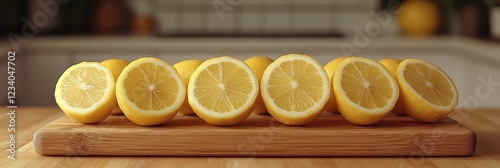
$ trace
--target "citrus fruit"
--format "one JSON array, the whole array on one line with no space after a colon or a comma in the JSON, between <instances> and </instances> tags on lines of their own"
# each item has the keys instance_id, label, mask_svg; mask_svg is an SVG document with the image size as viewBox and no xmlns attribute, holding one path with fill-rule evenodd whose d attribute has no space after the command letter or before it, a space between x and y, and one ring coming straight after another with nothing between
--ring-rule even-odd
<instances>
[{"instance_id":1,"label":"citrus fruit","mask_svg":"<svg viewBox=\"0 0 500 168\"><path fill-rule=\"evenodd\" d=\"M378 61L390 72L393 77L397 76L396 75L396 71L401 61L402 60L391 58L384 58L386 59L382 59Z\"/></svg>"},{"instance_id":2,"label":"citrus fruit","mask_svg":"<svg viewBox=\"0 0 500 168\"><path fill-rule=\"evenodd\" d=\"M250 58L249 58L244 62L252 69L255 74L259 84L263 73L269 64L273 62L271 58L263 56L255 56ZM253 113L260 114L268 114L267 110L262 99L261 93L259 91L258 94L253 111Z\"/></svg>"},{"instance_id":3,"label":"citrus fruit","mask_svg":"<svg viewBox=\"0 0 500 168\"><path fill-rule=\"evenodd\" d=\"M422 122L433 122L438 121L444 118L453 110L454 110L458 103L458 92L453 82L447 74L438 67L425 61L417 59L406 59L401 62L397 70L396 78L400 88L400 98L401 106L410 117Z\"/></svg>"},{"instance_id":4,"label":"citrus fruit","mask_svg":"<svg viewBox=\"0 0 500 168\"><path fill-rule=\"evenodd\" d=\"M187 93L189 103L196 114L205 121L210 124L223 126L234 125L241 122L249 116L252 112L259 88L257 79L251 68L244 61L228 56L222 56L207 60L198 66L191 76L189 81Z\"/></svg>"},{"instance_id":5,"label":"citrus fruit","mask_svg":"<svg viewBox=\"0 0 500 168\"><path fill-rule=\"evenodd\" d=\"M384 65L394 78L396 78L396 72L401 60L392 58L385 58L378 61L383 65ZM398 102L400 101L398 98L398 100L392 111L394 114L401 115L406 115L406 114L400 105L402 103Z\"/></svg>"},{"instance_id":6,"label":"citrus fruit","mask_svg":"<svg viewBox=\"0 0 500 168\"><path fill-rule=\"evenodd\" d=\"M105 66L109 69L111 70L114 79L116 83L116 81L119 75L125 66L128 65L129 61L122 59L108 59L101 62L101 64ZM112 110L111 114L123 114L121 110L117 104L116 107Z\"/></svg>"},{"instance_id":7,"label":"citrus fruit","mask_svg":"<svg viewBox=\"0 0 500 168\"><path fill-rule=\"evenodd\" d=\"M172 66L166 62L157 58L151 57L147 57L143 58L140 58L131 62L124 68L117 81L116 86L116 95L119 105L126 117L137 125L146 126L158 125L166 122L173 118L177 113L185 98L185 87L180 76Z\"/></svg>"},{"instance_id":8,"label":"citrus fruit","mask_svg":"<svg viewBox=\"0 0 500 168\"><path fill-rule=\"evenodd\" d=\"M385 67L381 64L373 59L360 57L350 57L341 62L335 72L332 85L334 90L334 94L338 104L339 111L349 122L359 125L369 125L379 122L389 114L397 101L399 94L398 86L395 80Z\"/></svg>"},{"instance_id":9,"label":"citrus fruit","mask_svg":"<svg viewBox=\"0 0 500 168\"><path fill-rule=\"evenodd\" d=\"M187 88L191 75L194 71L203 61L195 59L193 60L185 60L177 63L173 65L179 74L186 88ZM192 110L187 99L189 98L186 95L184 102L179 110L179 113L186 115L195 115L194 111Z\"/></svg>"},{"instance_id":10,"label":"citrus fruit","mask_svg":"<svg viewBox=\"0 0 500 168\"><path fill-rule=\"evenodd\" d=\"M330 95L330 82L325 71L319 62L310 56L299 54L288 54L278 58L265 69L261 81L261 93L266 107L271 115L280 122L287 125L304 125L316 119L321 114Z\"/></svg>"},{"instance_id":11,"label":"citrus fruit","mask_svg":"<svg viewBox=\"0 0 500 168\"><path fill-rule=\"evenodd\" d=\"M108 117L112 109L116 106L115 91L115 82L112 75L112 72L107 68L101 64L96 62L81 62L83 63L76 64L68 68L60 77L56 85L55 92L55 96L56 102L63 112L69 117L81 123L96 123L102 121Z\"/></svg>"},{"instance_id":12,"label":"citrus fruit","mask_svg":"<svg viewBox=\"0 0 500 168\"><path fill-rule=\"evenodd\" d=\"M399 8L397 16L401 28L406 35L413 36L428 36L436 33L439 28L441 18L440 11L434 0L412 0L410 1L404 1Z\"/></svg>"},{"instance_id":13,"label":"citrus fruit","mask_svg":"<svg viewBox=\"0 0 500 168\"><path fill-rule=\"evenodd\" d=\"M338 66L339 63L345 59L349 57L350 56L344 56L333 59L329 62L323 67L325 70L329 78L330 83L331 82L333 77L333 75ZM325 107L325 110L336 113L337 111L338 113L337 105L337 101L336 103L333 91L333 88L331 87L332 88L330 91L330 96L327 103Z\"/></svg>"}]
</instances>

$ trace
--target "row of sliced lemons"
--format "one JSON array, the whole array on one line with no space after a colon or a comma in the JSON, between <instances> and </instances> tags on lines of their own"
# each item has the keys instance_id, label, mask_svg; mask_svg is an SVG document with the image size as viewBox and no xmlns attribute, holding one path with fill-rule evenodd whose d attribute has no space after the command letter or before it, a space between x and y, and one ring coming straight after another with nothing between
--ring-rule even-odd
<instances>
[{"instance_id":1,"label":"row of sliced lemons","mask_svg":"<svg viewBox=\"0 0 500 168\"><path fill-rule=\"evenodd\" d=\"M451 79L439 67L419 59L407 59L402 61L395 59L385 59L378 61L362 57L338 57L322 67L319 62L310 56L299 54L288 54L273 60L263 56L255 56L244 61L228 56L216 57L205 61L197 60L186 60L173 65L154 57L145 57L130 62L119 59L112 59L101 62L83 62L72 66L63 73L56 85L55 94L56 102L67 116L82 123L94 123L102 121L111 114L123 113L131 121L142 126L150 126L164 123L172 119L178 112L185 115L196 115L211 124L228 126L243 122L251 113L272 115L278 121L287 125L304 125L316 119L325 110L339 113L352 123L360 125L370 125L380 121L392 112L401 115L407 115L421 122L433 122L441 120L458 105L458 93Z\"/></svg>"}]
</instances>

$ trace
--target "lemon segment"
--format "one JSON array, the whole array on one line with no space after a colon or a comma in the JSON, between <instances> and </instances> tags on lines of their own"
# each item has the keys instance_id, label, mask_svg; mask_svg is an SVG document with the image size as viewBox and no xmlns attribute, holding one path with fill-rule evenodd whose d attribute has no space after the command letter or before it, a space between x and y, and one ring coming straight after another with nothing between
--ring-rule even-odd
<instances>
[{"instance_id":1,"label":"lemon segment","mask_svg":"<svg viewBox=\"0 0 500 168\"><path fill-rule=\"evenodd\" d=\"M369 58L355 57L350 57L341 62L337 70L334 75L333 82L333 86L335 97L338 103L339 111L346 119L352 123L360 125L368 125L376 123L380 121L388 115L394 106L398 98L399 94L398 86L395 80L384 66L378 62Z\"/></svg>"},{"instance_id":2,"label":"lemon segment","mask_svg":"<svg viewBox=\"0 0 500 168\"><path fill-rule=\"evenodd\" d=\"M125 66L128 65L129 61L122 59L108 59L103 61L102 60L101 64L107 67L112 72L114 80L116 81L117 80L119 75ZM123 114L121 110L117 104L116 107L112 110L111 114Z\"/></svg>"},{"instance_id":3,"label":"lemon segment","mask_svg":"<svg viewBox=\"0 0 500 168\"><path fill-rule=\"evenodd\" d=\"M177 63L173 65L181 77L186 88L187 88L189 81L190 78L195 69L200 65L203 61L195 59L196 60L185 60ZM181 107L179 111L179 113L186 115L195 115L194 111L192 109L189 104L188 100L188 96L186 96L184 102Z\"/></svg>"},{"instance_id":4,"label":"lemon segment","mask_svg":"<svg viewBox=\"0 0 500 168\"><path fill-rule=\"evenodd\" d=\"M416 59L406 59L401 62L397 70L396 77L401 90L400 98L401 106L410 117L422 122L433 122L441 120L445 117L452 111L453 111L458 104L458 92L453 82L449 76L437 66L422 60Z\"/></svg>"},{"instance_id":5,"label":"lemon segment","mask_svg":"<svg viewBox=\"0 0 500 168\"><path fill-rule=\"evenodd\" d=\"M84 62L77 64L70 67L63 73L57 82L54 95L55 95L56 102L63 112L69 117L81 123L97 123L107 118L111 112L112 109L116 106L115 91L115 84L114 79L110 70L104 66L96 62Z\"/></svg>"},{"instance_id":6,"label":"lemon segment","mask_svg":"<svg viewBox=\"0 0 500 168\"><path fill-rule=\"evenodd\" d=\"M256 77L251 68L244 61L228 56L223 56L207 60L198 66L191 76L189 81L187 94L189 103L191 107L197 115L209 124L226 126L238 124L248 117L252 112L259 89Z\"/></svg>"},{"instance_id":7,"label":"lemon segment","mask_svg":"<svg viewBox=\"0 0 500 168\"><path fill-rule=\"evenodd\" d=\"M153 57L147 57L138 59L132 62L124 68L117 81L116 87L118 103L126 117L136 124L143 126L150 126L164 123L172 119L177 113L185 98L185 92L186 90L181 78L175 69L171 65L164 61Z\"/></svg>"},{"instance_id":8,"label":"lemon segment","mask_svg":"<svg viewBox=\"0 0 500 168\"><path fill-rule=\"evenodd\" d=\"M262 76L262 75L269 64L273 62L271 58L263 56L256 56L249 58L244 62L248 64L255 74L258 81L260 83ZM265 106L260 92L258 92L258 94L253 111L253 113L258 114L268 114L267 110Z\"/></svg>"},{"instance_id":9,"label":"lemon segment","mask_svg":"<svg viewBox=\"0 0 500 168\"><path fill-rule=\"evenodd\" d=\"M310 56L299 54L288 54L280 57L270 64L264 72L261 81L261 93L266 107L271 115L280 122L287 125L304 125L316 119L321 114L330 95L330 83L327 74L319 62Z\"/></svg>"}]
</instances>

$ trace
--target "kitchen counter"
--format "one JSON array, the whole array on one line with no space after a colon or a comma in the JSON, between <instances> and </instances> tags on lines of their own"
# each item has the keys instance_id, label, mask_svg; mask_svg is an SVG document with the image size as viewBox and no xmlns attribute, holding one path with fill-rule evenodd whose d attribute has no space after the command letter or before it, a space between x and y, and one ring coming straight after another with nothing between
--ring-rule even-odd
<instances>
[{"instance_id":1,"label":"kitchen counter","mask_svg":"<svg viewBox=\"0 0 500 168\"><path fill-rule=\"evenodd\" d=\"M7 159L7 139L8 135L6 131L1 131L0 151L0 163L1 167L150 167L154 166L169 167L385 167L447 167L451 168L466 167L476 168L485 167L500 167L500 143L497 142L500 138L500 109L480 109L472 111L458 110L454 111L450 116L476 132L478 140L477 146L477 150L473 156L467 157L422 157L418 156L412 157L303 157L259 157L255 158L237 157L106 157L84 156L42 156L37 154L33 147L32 137L34 132L52 121L64 115L57 107L21 107L17 109L16 123L17 149L16 161ZM0 115L0 123L6 127L8 123L7 107L0 108L3 115Z\"/></svg>"},{"instance_id":2,"label":"kitchen counter","mask_svg":"<svg viewBox=\"0 0 500 168\"><path fill-rule=\"evenodd\" d=\"M340 56L348 54L353 55L363 55L367 53L376 53L380 52L389 54L399 51L408 51L422 53L428 53L431 51L449 51L451 48L455 53L471 54L467 57L478 58L500 64L500 57L496 57L500 50L499 44L477 39L454 36L447 36L423 38L393 37L382 37L370 38L365 42L355 37L348 36L343 38L290 38L284 37L280 38L270 37L243 37L221 38L198 38L194 37L180 38L145 37L123 36L87 36L83 37L75 36L60 36L51 37L41 36L31 40L25 45L21 45L21 51L25 51L31 54L45 54L43 53L73 55L84 54L89 55L98 54L103 55L107 54L126 53L139 56L143 55L170 56L184 56L189 55L199 57L199 54L210 57L227 54L233 56L244 56L257 55L265 53L275 53L278 55L268 55L274 57L287 53L299 51L304 52L313 56L317 53L324 54L327 52L332 56ZM4 50L10 48L8 41L0 43Z\"/></svg>"}]
</instances>

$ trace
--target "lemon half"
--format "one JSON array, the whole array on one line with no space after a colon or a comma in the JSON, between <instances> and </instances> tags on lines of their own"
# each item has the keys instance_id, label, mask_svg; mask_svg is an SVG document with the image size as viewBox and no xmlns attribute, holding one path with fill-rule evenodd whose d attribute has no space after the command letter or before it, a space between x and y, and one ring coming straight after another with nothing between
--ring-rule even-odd
<instances>
[{"instance_id":1,"label":"lemon half","mask_svg":"<svg viewBox=\"0 0 500 168\"><path fill-rule=\"evenodd\" d=\"M251 68L244 61L228 56L223 56L207 60L197 67L191 76L189 81L187 93L189 103L191 107L197 115L208 123L215 125L221 125L225 126L238 124L248 117L252 112L259 88L257 79Z\"/></svg>"},{"instance_id":2,"label":"lemon half","mask_svg":"<svg viewBox=\"0 0 500 168\"><path fill-rule=\"evenodd\" d=\"M94 62L84 62L77 64L70 67L63 73L56 84L55 95L56 102L61 109L66 115L75 120L82 123L96 123L102 121L108 117L112 110L116 106L115 91L115 84L113 76L110 70L100 63Z\"/></svg>"},{"instance_id":3,"label":"lemon half","mask_svg":"<svg viewBox=\"0 0 500 168\"><path fill-rule=\"evenodd\" d=\"M126 117L136 124L143 126L149 126L161 124L166 122L173 118L177 113L183 102L185 97L185 87L180 76L174 68L166 62L160 59L152 57L145 57L133 61L124 68L117 81L116 88L116 95L119 105Z\"/></svg>"}]
</instances>

